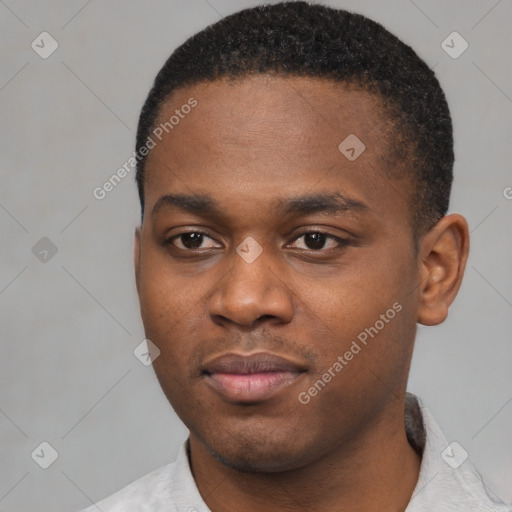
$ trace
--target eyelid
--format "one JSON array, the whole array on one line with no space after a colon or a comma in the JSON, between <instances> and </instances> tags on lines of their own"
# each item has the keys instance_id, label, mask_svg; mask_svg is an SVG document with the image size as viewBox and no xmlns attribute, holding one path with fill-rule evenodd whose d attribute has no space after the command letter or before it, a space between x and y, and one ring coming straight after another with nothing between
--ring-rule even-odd
<instances>
[{"instance_id":1,"label":"eyelid","mask_svg":"<svg viewBox=\"0 0 512 512\"><path fill-rule=\"evenodd\" d=\"M296 233L290 243L295 242L302 237L309 234L319 234L324 236L328 239L334 240L338 246L325 249L320 249L316 250L312 249L302 249L300 250L316 253L323 253L344 248L354 242L350 237L343 237L335 235L320 228L305 228L297 233ZM183 249L175 246L173 242L181 236L190 233L202 235L212 240L218 244L222 244L216 238L202 228L194 228L181 231L165 238L164 243L166 245L171 245L177 249L186 252L203 251L205 250L200 248L194 249ZM213 248L205 248L209 250Z\"/></svg>"},{"instance_id":2,"label":"eyelid","mask_svg":"<svg viewBox=\"0 0 512 512\"><path fill-rule=\"evenodd\" d=\"M209 238L218 244L222 244L216 238L202 228L198 229L199 228L193 228L188 230L183 230L170 236L166 236L164 240L164 245L171 245L175 248L184 252L202 251L205 249L183 249L175 246L173 242L181 236L188 234L197 234L202 235Z\"/></svg>"},{"instance_id":3,"label":"eyelid","mask_svg":"<svg viewBox=\"0 0 512 512\"><path fill-rule=\"evenodd\" d=\"M313 229L309 228L298 233L293 238L292 242L294 242L305 235L310 234L320 234L325 236L325 237L335 241L338 244L337 247L325 249L321 249L317 250L310 249L307 251L318 253L326 252L332 250L341 249L354 242L348 237L344 237L338 236L319 228Z\"/></svg>"}]
</instances>

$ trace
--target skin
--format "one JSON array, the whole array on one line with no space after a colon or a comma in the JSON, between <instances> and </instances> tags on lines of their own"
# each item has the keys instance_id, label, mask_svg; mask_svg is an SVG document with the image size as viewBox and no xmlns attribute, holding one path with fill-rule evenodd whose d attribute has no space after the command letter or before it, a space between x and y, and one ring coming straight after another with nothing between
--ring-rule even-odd
<instances>
[{"instance_id":1,"label":"skin","mask_svg":"<svg viewBox=\"0 0 512 512\"><path fill-rule=\"evenodd\" d=\"M145 217L135 236L135 275L146 336L162 351L153 364L163 391L190 432L191 467L200 493L212 512L305 510L342 511L399 511L405 509L418 479L420 458L407 442L404 426L404 396L417 324L434 325L443 322L461 283L468 252L468 228L465 219L456 213L444 217L418 240L418 251L414 250L409 178L391 179L385 167L390 165L387 146L391 125L375 96L324 80L256 76L197 85L177 90L162 108L162 122L193 96L199 103L150 153L146 164ZM208 359L225 353L251 354L263 351L286 357L307 370L269 399L253 404L229 402L207 385L200 369ZM299 402L298 394L309 389L349 348L359 333L371 326L397 302L403 307L307 405ZM324 211L286 215L277 207L277 201L307 194L338 194L365 204L365 209L346 208L338 213ZM204 194L219 204L219 215L186 211L166 203L152 213L160 197L167 194ZM367 147L352 163L337 148L348 134L355 134ZM264 250L256 260L249 264L234 250L250 235ZM207 234L194 245L187 236L168 239L185 231ZM320 231L330 235L323 243L305 234ZM342 247L330 236L349 240Z\"/></svg>"}]
</instances>

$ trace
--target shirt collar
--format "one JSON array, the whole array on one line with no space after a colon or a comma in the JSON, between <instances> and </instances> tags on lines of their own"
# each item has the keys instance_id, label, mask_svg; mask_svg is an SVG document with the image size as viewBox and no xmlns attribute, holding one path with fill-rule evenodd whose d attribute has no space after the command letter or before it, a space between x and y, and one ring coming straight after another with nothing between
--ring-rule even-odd
<instances>
[{"instance_id":1,"label":"shirt collar","mask_svg":"<svg viewBox=\"0 0 512 512\"><path fill-rule=\"evenodd\" d=\"M505 505L498 505L498 500L485 486L479 474L469 461L465 459L467 452L457 443L448 444L442 432L429 411L420 399L411 393L407 393L405 401L405 426L407 438L412 447L422 456L419 477L406 512L429 512L433 510L496 511L512 511ZM177 512L211 512L203 500L196 486L191 470L189 458L188 439L182 445L175 463L172 467L171 473L170 490ZM459 508L451 508L450 503Z\"/></svg>"}]
</instances>

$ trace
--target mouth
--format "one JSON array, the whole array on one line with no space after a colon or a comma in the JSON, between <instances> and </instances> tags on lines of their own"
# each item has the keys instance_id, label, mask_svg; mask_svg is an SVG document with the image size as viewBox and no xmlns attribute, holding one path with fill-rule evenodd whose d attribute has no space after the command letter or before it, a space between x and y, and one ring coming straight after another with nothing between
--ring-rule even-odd
<instances>
[{"instance_id":1,"label":"mouth","mask_svg":"<svg viewBox=\"0 0 512 512\"><path fill-rule=\"evenodd\" d=\"M202 372L206 383L216 392L228 401L242 403L257 403L271 398L296 381L306 371L305 367L282 357L267 353L257 353L249 355L232 354L218 357L206 364Z\"/></svg>"}]
</instances>

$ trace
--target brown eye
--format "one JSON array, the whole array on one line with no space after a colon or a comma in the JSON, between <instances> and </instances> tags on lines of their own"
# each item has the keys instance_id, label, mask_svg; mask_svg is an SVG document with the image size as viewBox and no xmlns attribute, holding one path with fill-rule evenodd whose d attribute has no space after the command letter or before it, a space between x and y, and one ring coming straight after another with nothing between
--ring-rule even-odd
<instances>
[{"instance_id":1,"label":"brown eye","mask_svg":"<svg viewBox=\"0 0 512 512\"><path fill-rule=\"evenodd\" d=\"M315 251L319 251L323 249L335 249L344 247L349 244L349 241L329 234L317 231L312 231L303 233L294 240L296 241L303 239L302 243L295 246L300 249L305 249ZM325 246L327 242L329 246Z\"/></svg>"},{"instance_id":2,"label":"brown eye","mask_svg":"<svg viewBox=\"0 0 512 512\"><path fill-rule=\"evenodd\" d=\"M177 248L183 250L189 250L202 249L216 247L215 242L212 238L205 233L199 232L185 232L173 236L166 241L166 245L172 245ZM202 245L206 242L209 240L212 242L208 245Z\"/></svg>"},{"instance_id":3,"label":"brown eye","mask_svg":"<svg viewBox=\"0 0 512 512\"><path fill-rule=\"evenodd\" d=\"M310 249L317 250L324 248L324 246L327 240L327 236L321 233L309 233L304 236L304 242L306 246Z\"/></svg>"}]
</instances>

